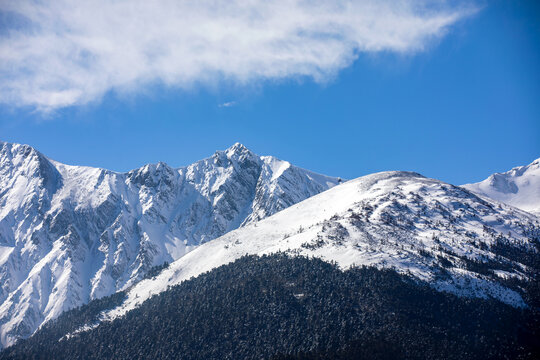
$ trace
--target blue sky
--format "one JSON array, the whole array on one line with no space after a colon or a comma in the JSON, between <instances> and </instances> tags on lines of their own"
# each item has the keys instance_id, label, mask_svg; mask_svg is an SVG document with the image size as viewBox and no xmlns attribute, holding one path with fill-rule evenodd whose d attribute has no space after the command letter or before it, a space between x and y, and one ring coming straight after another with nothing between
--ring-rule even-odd
<instances>
[{"instance_id":1,"label":"blue sky","mask_svg":"<svg viewBox=\"0 0 540 360\"><path fill-rule=\"evenodd\" d=\"M494 172L529 163L540 156L540 10L535 1L495 1L474 4L478 11L454 22L428 41L412 42L412 50L396 51L393 44L378 50L354 49L322 75L310 73L304 77L298 67L256 76L226 72L216 81L206 82L196 78L189 86L153 81L131 86L127 91L110 90L89 100L43 110L30 102L17 101L16 94L0 104L0 140L30 144L53 159L70 164L97 166L119 171L126 171L152 162L163 161L175 167L184 166L239 141L260 155L273 155L314 171L330 175L352 178L382 170L409 170L457 184L478 181ZM10 13L0 21L4 30L18 24ZM4 67L0 72L0 76L11 76ZM7 42L5 34L0 40Z\"/></svg>"}]
</instances>

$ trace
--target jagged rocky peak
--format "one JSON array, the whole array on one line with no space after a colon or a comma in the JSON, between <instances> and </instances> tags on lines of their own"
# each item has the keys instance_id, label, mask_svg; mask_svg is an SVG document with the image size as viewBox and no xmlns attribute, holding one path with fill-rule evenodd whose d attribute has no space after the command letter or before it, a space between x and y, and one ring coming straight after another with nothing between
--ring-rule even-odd
<instances>
[{"instance_id":1,"label":"jagged rocky peak","mask_svg":"<svg viewBox=\"0 0 540 360\"><path fill-rule=\"evenodd\" d=\"M254 153L242 144L237 142L226 150L220 150L215 152L213 156L214 163L218 166L223 167L227 167L236 164L245 164L258 165L260 162L260 157Z\"/></svg>"},{"instance_id":2,"label":"jagged rocky peak","mask_svg":"<svg viewBox=\"0 0 540 360\"><path fill-rule=\"evenodd\" d=\"M45 177L50 174L50 171L54 168L47 158L29 145L17 144L13 144L4 142L0 142L0 167L5 170L11 168L17 168L21 170L21 175L25 175L28 177Z\"/></svg>"},{"instance_id":3,"label":"jagged rocky peak","mask_svg":"<svg viewBox=\"0 0 540 360\"><path fill-rule=\"evenodd\" d=\"M141 168L130 171L127 175L127 181L130 183L135 184L140 186L153 187L157 186L160 182L164 182L170 185L175 175L176 171L171 167L167 164L163 162L159 162L155 164L149 164L145 165Z\"/></svg>"},{"instance_id":4,"label":"jagged rocky peak","mask_svg":"<svg viewBox=\"0 0 540 360\"><path fill-rule=\"evenodd\" d=\"M1 158L3 162L8 161L15 166L20 166L29 162L34 161L38 161L40 157L43 157L43 155L29 145L21 144L15 144L3 142L0 142L1 151L0 149Z\"/></svg>"},{"instance_id":5,"label":"jagged rocky peak","mask_svg":"<svg viewBox=\"0 0 540 360\"><path fill-rule=\"evenodd\" d=\"M238 142L234 144L226 150L225 151L228 157L238 156L245 155L254 155L247 147L242 144Z\"/></svg>"},{"instance_id":6,"label":"jagged rocky peak","mask_svg":"<svg viewBox=\"0 0 540 360\"><path fill-rule=\"evenodd\" d=\"M28 145L14 144L4 142L0 142L0 195L0 205L3 205L0 211L0 222L5 213L11 210L10 207L5 206L8 202L13 207L19 208L30 206L37 207L41 210L49 205L52 196L62 185L62 176L52 163L45 156Z\"/></svg>"},{"instance_id":7,"label":"jagged rocky peak","mask_svg":"<svg viewBox=\"0 0 540 360\"><path fill-rule=\"evenodd\" d=\"M130 286L142 278L151 267L179 259L194 248L239 227L256 221L330 188L338 183L337 179L313 173L300 168L266 177L261 175L266 162L239 143L208 158L182 168L175 169L164 163L149 164L126 173L120 173L88 167L66 165L50 160L27 145L0 143L0 341L4 347L19 338L28 336L44 322L53 319L63 311Z\"/></svg>"}]
</instances>

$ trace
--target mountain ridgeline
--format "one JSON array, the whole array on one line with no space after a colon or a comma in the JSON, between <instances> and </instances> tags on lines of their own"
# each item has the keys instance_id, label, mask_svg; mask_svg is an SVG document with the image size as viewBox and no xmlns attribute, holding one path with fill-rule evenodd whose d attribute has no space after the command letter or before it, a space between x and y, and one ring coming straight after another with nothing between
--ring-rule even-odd
<instances>
[{"instance_id":1,"label":"mountain ridgeline","mask_svg":"<svg viewBox=\"0 0 540 360\"><path fill-rule=\"evenodd\" d=\"M10 345L18 338L30 336L40 325L65 311L131 286L140 280L155 266L176 260L192 249L237 228L257 221L338 184L339 179L316 174L270 156L257 156L239 143L224 151L218 151L211 157L182 168L174 169L163 163L151 164L127 173L118 173L103 169L65 165L49 159L29 146L0 142L0 347Z\"/></svg>"},{"instance_id":2,"label":"mountain ridgeline","mask_svg":"<svg viewBox=\"0 0 540 360\"><path fill-rule=\"evenodd\" d=\"M261 257L246 256L187 281L151 298L124 316L85 331L76 331L78 327L93 321L104 308L116 306L125 294L119 293L68 312L48 323L30 339L21 341L0 353L0 360L32 359L322 359L537 359L540 354L540 317L537 309L518 309L494 300L466 298L435 290L428 284L390 270L379 270L373 267L353 267L343 272L338 266L316 258L292 257L280 253Z\"/></svg>"},{"instance_id":3,"label":"mountain ridgeline","mask_svg":"<svg viewBox=\"0 0 540 360\"><path fill-rule=\"evenodd\" d=\"M497 180L459 187L412 172L390 171L368 175L346 182L304 170L270 156L257 156L240 144L188 166L176 169L159 162L125 173L56 163L27 145L0 143L0 344L5 347L30 336L0 353L0 359L99 359L103 358L204 359L434 358L533 358L539 352L536 343L540 302L540 219L533 211L540 202L535 188L538 162L495 176ZM510 205L489 194L502 191Z\"/></svg>"},{"instance_id":4,"label":"mountain ridgeline","mask_svg":"<svg viewBox=\"0 0 540 360\"><path fill-rule=\"evenodd\" d=\"M525 166L518 166L506 172L493 174L483 181L477 183L462 185L467 189L479 194L495 200L503 202L534 214L540 217L540 158Z\"/></svg>"},{"instance_id":5,"label":"mountain ridgeline","mask_svg":"<svg viewBox=\"0 0 540 360\"><path fill-rule=\"evenodd\" d=\"M383 172L351 180L281 211L270 217L235 230L204 244L172 263L155 278L142 280L129 289L122 304L102 314L101 319L109 320L119 317L140 306L144 300L192 277L233 261L246 254L263 255L281 251L292 256L301 255L336 262L344 269L357 265L368 265L383 269L391 269L415 279L429 283L435 289L465 297L492 298L515 307L539 306L540 242L540 218L502 203L482 198L465 189L409 172Z\"/></svg>"}]
</instances>

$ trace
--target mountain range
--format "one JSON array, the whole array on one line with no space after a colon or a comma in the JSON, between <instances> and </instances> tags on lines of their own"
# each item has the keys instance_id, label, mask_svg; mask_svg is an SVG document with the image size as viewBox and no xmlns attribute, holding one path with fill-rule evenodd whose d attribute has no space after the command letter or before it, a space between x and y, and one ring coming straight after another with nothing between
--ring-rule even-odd
<instances>
[{"instance_id":1,"label":"mountain range","mask_svg":"<svg viewBox=\"0 0 540 360\"><path fill-rule=\"evenodd\" d=\"M61 164L48 158L28 145L0 143L0 341L3 346L11 345L18 338L30 336L41 324L56 317L64 311L131 286L141 279L155 266L178 259L194 248L239 227L248 225L338 184L341 179L316 174L270 156L257 156L239 143L224 151L218 151L211 157L182 168L174 169L164 163L150 164L126 173L119 173L102 169Z\"/></svg>"},{"instance_id":2,"label":"mountain range","mask_svg":"<svg viewBox=\"0 0 540 360\"><path fill-rule=\"evenodd\" d=\"M139 306L148 298L188 279L235 260L246 254L261 255L283 252L287 254L321 258L326 261L335 262L342 268L346 269L353 265L369 265L381 268L389 268L430 284L436 289L468 297L493 298L516 307L526 306L537 294L524 290L537 280L540 267L540 219L534 215L502 203L485 200L465 189L409 172L383 172L362 177L345 183L290 207L268 218L230 232L199 247L173 263L156 277L140 281L128 291L126 300L119 306L102 314L103 320L112 320Z\"/></svg>"},{"instance_id":3,"label":"mountain range","mask_svg":"<svg viewBox=\"0 0 540 360\"><path fill-rule=\"evenodd\" d=\"M540 219L535 213L540 207L538 188L538 160L526 167L516 168L505 174L495 174L483 182L460 187L410 172L383 172L344 182L340 179L316 174L270 156L258 156L239 144L186 167L175 169L163 163L153 164L125 173L86 167L64 165L48 158L27 145L0 143L0 339L3 347L32 335L39 327L68 310L122 290L127 295L119 304L100 313L98 322L86 324L75 332L84 331L114 320L143 304L145 300L191 278L238 259L246 254L263 255L279 252L294 256L316 257L336 264L342 269L363 265L392 270L442 291L470 298L494 299L517 308L538 307L538 282L540 243Z\"/></svg>"}]
</instances>

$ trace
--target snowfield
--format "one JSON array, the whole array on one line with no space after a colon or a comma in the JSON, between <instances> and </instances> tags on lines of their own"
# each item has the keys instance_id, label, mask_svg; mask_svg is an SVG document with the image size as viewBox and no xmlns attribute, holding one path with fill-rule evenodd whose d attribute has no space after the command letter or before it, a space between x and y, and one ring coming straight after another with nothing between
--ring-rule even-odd
<instances>
[{"instance_id":1,"label":"snowfield","mask_svg":"<svg viewBox=\"0 0 540 360\"><path fill-rule=\"evenodd\" d=\"M462 185L467 189L486 197L506 203L539 216L540 216L540 158L525 166L516 167L506 172L493 174L483 181L478 183Z\"/></svg>"}]
</instances>

